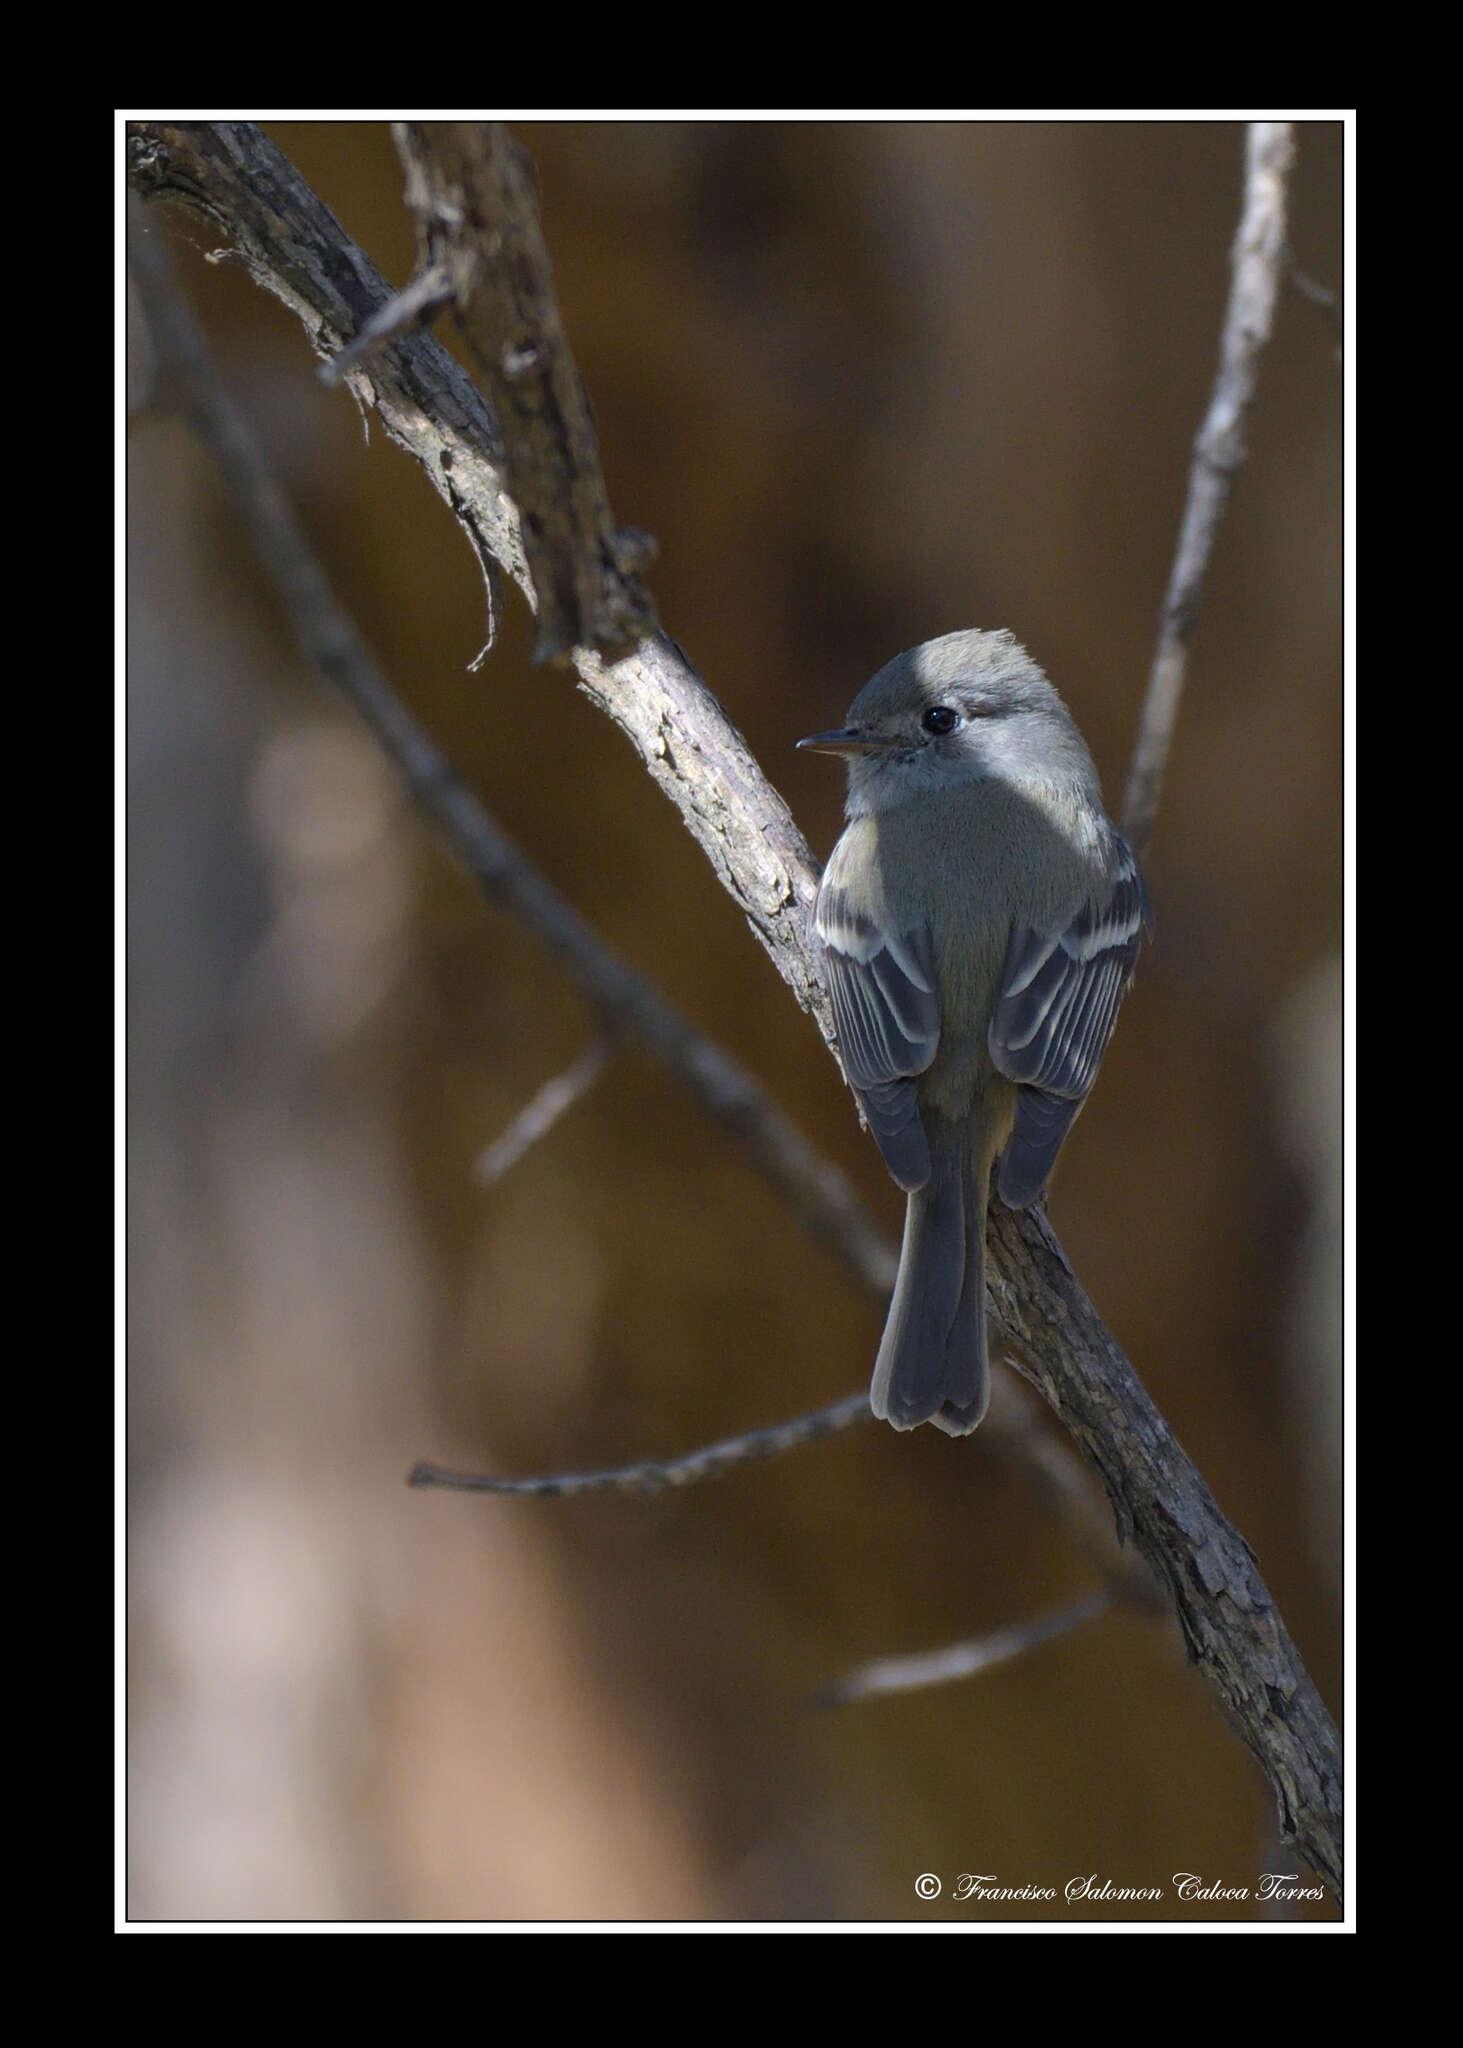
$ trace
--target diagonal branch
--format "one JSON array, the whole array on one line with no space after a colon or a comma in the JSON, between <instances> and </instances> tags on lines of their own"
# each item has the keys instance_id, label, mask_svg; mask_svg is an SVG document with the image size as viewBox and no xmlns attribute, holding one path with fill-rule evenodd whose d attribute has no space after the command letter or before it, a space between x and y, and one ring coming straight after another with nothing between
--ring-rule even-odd
<instances>
[{"instance_id":1,"label":"diagonal branch","mask_svg":"<svg viewBox=\"0 0 1463 2048\"><path fill-rule=\"evenodd\" d=\"M479 1182L491 1185L502 1179L595 1085L610 1062L614 1048L608 1037L601 1035L592 1040L567 1069L547 1081L513 1118L496 1140L479 1154L475 1171Z\"/></svg>"},{"instance_id":2,"label":"diagonal branch","mask_svg":"<svg viewBox=\"0 0 1463 2048\"><path fill-rule=\"evenodd\" d=\"M802 1007L812 1012L830 1046L835 1034L810 928L818 874L804 837L715 698L673 641L659 633L614 664L580 647L573 658L582 688L624 731L653 779L673 803ZM391 295L384 279L274 145L252 123L133 123L128 128L129 179L145 198L174 200L202 213L233 242L251 275L298 315L317 354L328 362ZM462 523L479 558L495 559L536 604L523 550L519 514L508 495L500 429L470 379L433 336L403 335L344 378L361 404L375 409L391 438L415 458Z\"/></svg>"},{"instance_id":3,"label":"diagonal branch","mask_svg":"<svg viewBox=\"0 0 1463 2048\"><path fill-rule=\"evenodd\" d=\"M643 1460L627 1466L516 1479L448 1470L423 1460L407 1476L412 1487L534 1498L568 1498L599 1492L646 1497L704 1481L744 1464L769 1459L871 1420L867 1395L861 1393L802 1417L721 1440L678 1458L662 1461Z\"/></svg>"},{"instance_id":4,"label":"diagonal branch","mask_svg":"<svg viewBox=\"0 0 1463 2048\"><path fill-rule=\"evenodd\" d=\"M488 897L529 926L610 1033L637 1043L677 1077L783 1198L803 1227L881 1294L891 1286L896 1258L844 1176L821 1157L746 1071L691 1023L600 937L506 835L394 692L338 598L264 459L248 423L214 376L197 323L169 279L166 255L155 236L135 236L128 262L145 309L162 379L176 393L233 487L256 551L271 576L304 653L362 714L428 817L444 833Z\"/></svg>"},{"instance_id":5,"label":"diagonal branch","mask_svg":"<svg viewBox=\"0 0 1463 2048\"><path fill-rule=\"evenodd\" d=\"M518 509L531 578L539 600L535 659L563 659L582 646L613 654L629 652L655 625L653 606L636 573L654 557L654 542L636 529L618 530L612 519L588 400L562 329L548 251L538 230L532 163L503 124L476 122L395 123L394 135L407 173L406 203L417 219L422 276L446 280L459 324L503 432L509 492Z\"/></svg>"},{"instance_id":6,"label":"diagonal branch","mask_svg":"<svg viewBox=\"0 0 1463 2048\"><path fill-rule=\"evenodd\" d=\"M1334 1730L1242 1539L1223 1516L1079 1286L1042 1214L995 1212L991 1223L991 1281L997 1306L1020 1335L1025 1371L1098 1464L1122 1533L1130 1534L1173 1595L1187 1643L1276 1792L1281 1827L1334 1887L1340 1871L1340 1752ZM657 634L614 664L582 647L573 656L582 687L624 729L652 776L671 799L798 999L831 1038L825 991L809 918L817 877L803 838L717 702L672 640ZM271 144L248 124L185 125L136 123L128 133L132 181L139 191L200 207L229 232L234 209L244 215L236 230L251 270L299 311L320 354L333 354L388 296L385 287L343 328L338 277L360 278L365 260ZM497 505L509 573L524 579L515 518L504 502L501 442L476 393L469 404L452 378L441 378L452 431L449 501ZM446 447L410 386L418 351L438 346L420 334L404 336L347 378L434 474ZM434 814L455 834L478 822L472 799L438 758L426 780L444 779ZM664 1055L684 1072L687 1052L671 1037ZM491 196L479 193L476 216L487 220ZM488 529L479 515L473 545ZM255 171L267 204L254 197ZM574 915L558 900L551 915Z\"/></svg>"},{"instance_id":7,"label":"diagonal branch","mask_svg":"<svg viewBox=\"0 0 1463 2048\"><path fill-rule=\"evenodd\" d=\"M857 1702L872 1697L903 1693L958 1681L1019 1657L1031 1649L1066 1634L1106 1611L1112 1600L1107 1590L1096 1590L1051 1612L981 1637L949 1644L933 1651L878 1658L824 1685L803 1703L809 1711L820 1711Z\"/></svg>"},{"instance_id":8,"label":"diagonal branch","mask_svg":"<svg viewBox=\"0 0 1463 2048\"><path fill-rule=\"evenodd\" d=\"M1179 540L1161 616L1158 646L1148 685L1124 801L1123 834L1141 862L1147 852L1183 689L1188 647L1197 622L1202 591L1219 521L1245 454L1243 426L1254 393L1259 358L1269 337L1284 257L1287 186L1294 149L1292 124L1253 122L1247 130L1246 173L1242 214L1232 253L1232 283L1222 330L1220 362L1206 415L1195 442Z\"/></svg>"}]
</instances>

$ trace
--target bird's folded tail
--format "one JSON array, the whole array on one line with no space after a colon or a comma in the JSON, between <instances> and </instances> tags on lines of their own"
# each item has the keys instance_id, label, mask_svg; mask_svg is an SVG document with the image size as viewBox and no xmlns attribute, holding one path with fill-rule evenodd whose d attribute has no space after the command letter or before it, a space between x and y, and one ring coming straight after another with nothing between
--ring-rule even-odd
<instances>
[{"instance_id":1,"label":"bird's folded tail","mask_svg":"<svg viewBox=\"0 0 1463 2048\"><path fill-rule=\"evenodd\" d=\"M901 1430L929 1421L953 1436L970 1433L984 1417L989 1394L984 1301L984 1246L989 1158L970 1161L966 1128L945 1126L932 1133L930 1180L908 1197L899 1271L873 1375L870 1402L874 1415Z\"/></svg>"}]
</instances>

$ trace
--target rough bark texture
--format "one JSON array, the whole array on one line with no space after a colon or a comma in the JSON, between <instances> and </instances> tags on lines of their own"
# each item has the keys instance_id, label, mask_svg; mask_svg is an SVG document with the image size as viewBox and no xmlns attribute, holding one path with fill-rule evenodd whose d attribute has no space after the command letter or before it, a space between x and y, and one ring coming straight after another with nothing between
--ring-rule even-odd
<instances>
[{"instance_id":1,"label":"rough bark texture","mask_svg":"<svg viewBox=\"0 0 1463 2048\"><path fill-rule=\"evenodd\" d=\"M1023 1370L1101 1474L1123 1539L1133 1539L1171 1595L1190 1655L1211 1682L1231 1722L1256 1757L1275 1791L1282 1835L1297 1844L1339 1894L1341 1882L1342 1757L1336 1730L1305 1670L1245 1540L1226 1518L1110 1334L1096 1317L1042 1212L1017 1213L992 1202L989 1227L990 1287L1006 1328L1023 1354Z\"/></svg>"},{"instance_id":2,"label":"rough bark texture","mask_svg":"<svg viewBox=\"0 0 1463 2048\"><path fill-rule=\"evenodd\" d=\"M422 275L446 290L503 432L509 488L520 515L523 541L538 602L537 659L562 659L581 646L626 653L655 627L653 606L635 571L654 557L651 537L613 524L588 399L569 350L558 309L549 256L540 231L532 164L510 133L497 123L397 123L393 133L407 173L406 200L418 223Z\"/></svg>"}]
</instances>

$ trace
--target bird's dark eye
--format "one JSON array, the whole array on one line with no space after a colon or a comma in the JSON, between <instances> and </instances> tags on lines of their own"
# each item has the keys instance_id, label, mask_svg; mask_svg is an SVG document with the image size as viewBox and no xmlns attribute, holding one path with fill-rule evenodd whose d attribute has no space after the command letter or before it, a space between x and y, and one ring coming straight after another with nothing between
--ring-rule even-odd
<instances>
[{"instance_id":1,"label":"bird's dark eye","mask_svg":"<svg viewBox=\"0 0 1463 2048\"><path fill-rule=\"evenodd\" d=\"M945 736L952 732L960 722L959 713L950 706L938 705L928 709L922 714L921 723L923 730L934 736Z\"/></svg>"}]
</instances>

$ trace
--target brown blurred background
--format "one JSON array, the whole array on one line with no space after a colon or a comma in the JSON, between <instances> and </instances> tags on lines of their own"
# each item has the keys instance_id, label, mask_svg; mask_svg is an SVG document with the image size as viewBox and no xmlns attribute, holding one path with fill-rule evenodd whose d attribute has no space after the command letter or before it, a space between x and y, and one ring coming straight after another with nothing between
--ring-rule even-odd
<instances>
[{"instance_id":1,"label":"brown blurred background","mask_svg":"<svg viewBox=\"0 0 1463 2048\"><path fill-rule=\"evenodd\" d=\"M475 1156L589 1037L589 1021L529 937L492 913L411 812L362 729L301 667L206 456L175 417L134 423L129 456L130 1901L135 1917L1107 1919L1112 1907L976 1908L948 1896L962 1870L1016 1884L1254 1882L1259 1869L1304 1870L1272 1847L1265 1786L1164 1625L1111 1616L968 1684L814 1716L799 1700L856 1662L1018 1622L1083 1590L1093 1568L985 1441L870 1429L660 1502L519 1503L407 1492L417 1456L517 1473L672 1454L864 1385L882 1320L662 1073L632 1055L495 1189L474 1181ZM519 128L537 164L566 323L596 411L615 514L658 535L657 603L823 854L840 827L841 771L793 752L894 651L953 627L1009 625L1048 668L1087 734L1116 808L1217 341L1244 151L1236 124L574 123ZM1226 1510L1246 1534L1327 1702L1339 1709L1342 388L1334 343L1315 307L1286 294L1213 568L1149 873L1158 931L1050 1203L1074 1266ZM555 672L532 669L521 602L484 667L481 581L460 534L421 474L316 377L300 329L235 266L200 260L218 238L194 217L152 209L222 361L340 587L399 689L507 827L602 932L753 1070L896 1232L901 1206L822 1046L620 736ZM415 253L385 126L286 122L269 131L394 283ZM1342 128L1300 128L1291 242L1313 276L1341 285Z\"/></svg>"}]
</instances>

